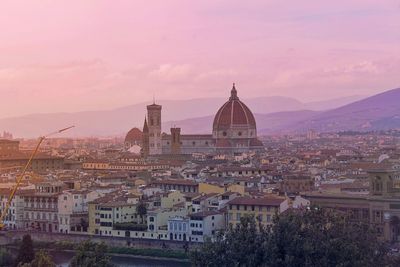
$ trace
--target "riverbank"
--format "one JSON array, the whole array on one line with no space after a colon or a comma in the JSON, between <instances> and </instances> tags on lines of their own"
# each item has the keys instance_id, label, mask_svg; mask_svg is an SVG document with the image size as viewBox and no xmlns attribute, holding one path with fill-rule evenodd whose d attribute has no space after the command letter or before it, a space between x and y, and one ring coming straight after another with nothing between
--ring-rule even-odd
<instances>
[{"instance_id":1,"label":"riverbank","mask_svg":"<svg viewBox=\"0 0 400 267\"><path fill-rule=\"evenodd\" d=\"M143 256L139 256L118 254L112 254L106 253L110 256L112 264L117 267L189 267L192 265L189 261L177 259L167 258L160 258ZM52 257L58 267L69 267L72 260L75 254L75 251L71 250L58 251L49 249L48 252ZM19 248L15 247L9 247L8 249L15 258Z\"/></svg>"},{"instance_id":2,"label":"riverbank","mask_svg":"<svg viewBox=\"0 0 400 267\"><path fill-rule=\"evenodd\" d=\"M170 260L182 262L189 262L189 253L181 250L176 250L164 248L159 249L155 248L143 248L123 247L119 247L109 246L107 254L115 257L119 256L140 258L147 259L151 259ZM76 243L68 241L61 241L51 242L37 241L33 240L33 244L35 249L45 249L49 251L69 252L73 252L75 253L80 243ZM7 245L7 247L14 249L20 248L21 243L20 239L12 244Z\"/></svg>"}]
</instances>

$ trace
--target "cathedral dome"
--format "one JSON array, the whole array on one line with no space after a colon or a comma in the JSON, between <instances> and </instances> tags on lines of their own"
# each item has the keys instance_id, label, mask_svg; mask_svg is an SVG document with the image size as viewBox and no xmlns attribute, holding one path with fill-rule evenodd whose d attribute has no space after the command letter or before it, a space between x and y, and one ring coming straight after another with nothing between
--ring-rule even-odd
<instances>
[{"instance_id":1,"label":"cathedral dome","mask_svg":"<svg viewBox=\"0 0 400 267\"><path fill-rule=\"evenodd\" d=\"M128 143L135 144L140 144L142 141L142 136L143 134L141 130L137 128L132 128L127 134L125 138L125 143L130 142Z\"/></svg>"},{"instance_id":2,"label":"cathedral dome","mask_svg":"<svg viewBox=\"0 0 400 267\"><path fill-rule=\"evenodd\" d=\"M231 91L231 95L228 101L220 108L215 116L213 124L213 135L216 137L229 137L243 138L256 137L256 122L254 116L251 111L243 102L239 100L235 86L233 83L233 87Z\"/></svg>"}]
</instances>

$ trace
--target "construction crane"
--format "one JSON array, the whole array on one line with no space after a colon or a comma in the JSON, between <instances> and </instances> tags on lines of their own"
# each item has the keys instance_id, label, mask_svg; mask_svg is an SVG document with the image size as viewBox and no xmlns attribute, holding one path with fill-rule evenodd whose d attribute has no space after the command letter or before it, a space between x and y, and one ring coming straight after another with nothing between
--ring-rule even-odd
<instances>
[{"instance_id":1,"label":"construction crane","mask_svg":"<svg viewBox=\"0 0 400 267\"><path fill-rule=\"evenodd\" d=\"M27 170L31 164L32 161L36 155L38 151L40 146L44 140L50 136L61 133L70 129L74 127L75 126L69 126L71 127L64 128L44 136L39 137L38 143L37 144L28 161L24 167L22 172L18 178L17 179L16 184L13 188L9 196L6 204L3 211L1 212L0 221L0 230L4 229L5 226L4 221L8 213L9 208L17 190L20 185Z\"/></svg>"}]
</instances>

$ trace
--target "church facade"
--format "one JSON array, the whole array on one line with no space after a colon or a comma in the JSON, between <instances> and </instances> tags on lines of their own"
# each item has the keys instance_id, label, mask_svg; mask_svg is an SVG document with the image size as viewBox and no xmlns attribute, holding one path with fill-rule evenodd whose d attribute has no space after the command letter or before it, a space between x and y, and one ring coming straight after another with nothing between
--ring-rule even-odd
<instances>
[{"instance_id":1,"label":"church facade","mask_svg":"<svg viewBox=\"0 0 400 267\"><path fill-rule=\"evenodd\" d=\"M161 132L161 114L162 106L155 104L147 105L147 117L144 124L142 138L142 152L144 156L164 154L191 154L195 153L212 154L229 154L246 152L251 151L262 151L264 148L262 143L257 137L257 130L255 117L251 111L239 98L234 83L228 101L222 105L215 115L212 127L212 133L199 135L193 134L181 134L181 128L171 128L169 134Z\"/></svg>"}]
</instances>

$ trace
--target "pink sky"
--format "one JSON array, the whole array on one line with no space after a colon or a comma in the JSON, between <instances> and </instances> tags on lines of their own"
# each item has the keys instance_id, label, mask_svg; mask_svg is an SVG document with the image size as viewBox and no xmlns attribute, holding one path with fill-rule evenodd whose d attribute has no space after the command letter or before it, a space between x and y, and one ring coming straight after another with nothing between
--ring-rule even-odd
<instances>
[{"instance_id":1,"label":"pink sky","mask_svg":"<svg viewBox=\"0 0 400 267\"><path fill-rule=\"evenodd\" d=\"M283 1L253 0L176 1L94 0L75 1L37 0L2 0L0 6L0 117L15 116L29 113L107 109L151 100L154 93L158 99L182 99L202 97L227 97L232 82L236 82L241 98L274 95L291 96L303 101L311 101L351 95L369 95L400 86L400 0L342 0L332 1L310 0Z\"/></svg>"}]
</instances>

